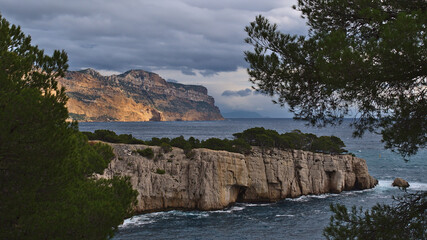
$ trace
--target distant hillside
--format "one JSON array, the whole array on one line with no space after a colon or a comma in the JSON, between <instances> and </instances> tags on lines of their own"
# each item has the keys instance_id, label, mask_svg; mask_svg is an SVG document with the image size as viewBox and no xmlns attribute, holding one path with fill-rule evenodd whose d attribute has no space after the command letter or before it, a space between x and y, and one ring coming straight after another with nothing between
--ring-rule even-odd
<instances>
[{"instance_id":1,"label":"distant hillside","mask_svg":"<svg viewBox=\"0 0 427 240\"><path fill-rule=\"evenodd\" d=\"M207 95L207 90L204 86L178 84L178 83L167 82L157 74L140 70L131 70L119 75L105 76L101 75L93 69L87 69L80 71L71 71L67 72L65 77L59 80L59 84L65 87L69 98L67 106L70 113L70 118L81 121L181 121L204 120L222 120L223 118L218 107L214 106L214 100L211 96Z\"/></svg>"},{"instance_id":2,"label":"distant hillside","mask_svg":"<svg viewBox=\"0 0 427 240\"><path fill-rule=\"evenodd\" d=\"M249 111L232 111L234 112L223 113L223 116L226 118L263 118L263 116L258 113Z\"/></svg>"}]
</instances>

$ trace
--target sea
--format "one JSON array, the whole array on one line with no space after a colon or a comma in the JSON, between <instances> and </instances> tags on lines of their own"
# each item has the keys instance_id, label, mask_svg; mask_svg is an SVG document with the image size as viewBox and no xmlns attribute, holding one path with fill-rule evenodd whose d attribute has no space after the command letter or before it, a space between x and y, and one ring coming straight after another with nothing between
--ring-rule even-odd
<instances>
[{"instance_id":1,"label":"sea","mask_svg":"<svg viewBox=\"0 0 427 240\"><path fill-rule=\"evenodd\" d=\"M407 192L427 191L427 149L422 149L407 162L399 155L385 149L381 141L381 136L373 133L367 133L361 138L352 138L353 129L349 126L352 120L346 119L342 125L331 127L319 128L307 126L305 122L289 119L259 118L257 119L228 119L221 121L186 121L164 122L102 122L80 123L78 128L82 131L93 131L97 129L107 129L112 130L119 134L131 134L136 138L147 140L153 137L163 137L174 138L182 135L186 138L192 136L201 140L213 137L233 139L232 134L253 127L262 127L275 130L282 133L298 129L305 133L313 133L319 136L323 135L340 137L346 145L346 149L357 156L366 160L370 174L379 180L379 184L375 188L361 191L347 191L337 194L309 195L291 199L285 199L272 203L237 203L225 209L214 211L184 211L176 210L143 214L124 220L113 240L160 239L243 239L248 240L287 239L324 239L323 230L329 223L332 213L330 209L330 204L342 204L348 207L355 206L359 208L367 209L377 204L393 204L393 196L397 197L402 195L403 191L391 186L393 179L399 177L407 180L410 184Z\"/></svg>"}]
</instances>

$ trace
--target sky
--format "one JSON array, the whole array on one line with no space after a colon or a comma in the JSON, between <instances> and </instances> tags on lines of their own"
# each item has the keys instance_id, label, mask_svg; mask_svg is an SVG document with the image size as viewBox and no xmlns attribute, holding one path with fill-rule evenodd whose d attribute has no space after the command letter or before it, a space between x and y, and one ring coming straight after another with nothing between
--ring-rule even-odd
<instances>
[{"instance_id":1,"label":"sky","mask_svg":"<svg viewBox=\"0 0 427 240\"><path fill-rule=\"evenodd\" d=\"M282 32L301 35L306 34L307 29L304 19L300 18L300 13L292 8L296 0L174 0L124 0L120 1L106 0L0 0L0 14L13 24L20 25L25 34L31 35L33 43L50 54L56 49L63 49L68 53L70 70L93 68L105 75L118 74L131 69L140 69L157 73L166 80L174 80L184 84L200 84L208 88L209 95L214 97L217 105L223 113L235 110L255 111L266 117L292 117L288 110L272 103L270 97L254 93L246 70L248 66L244 59L244 51L252 49L244 40L246 36L244 28L260 14L277 24Z\"/></svg>"}]
</instances>

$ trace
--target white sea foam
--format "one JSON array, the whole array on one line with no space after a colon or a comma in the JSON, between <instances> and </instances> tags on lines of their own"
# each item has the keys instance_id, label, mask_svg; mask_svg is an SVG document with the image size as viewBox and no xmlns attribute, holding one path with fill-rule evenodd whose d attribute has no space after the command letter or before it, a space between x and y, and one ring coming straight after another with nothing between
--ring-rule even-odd
<instances>
[{"instance_id":1,"label":"white sea foam","mask_svg":"<svg viewBox=\"0 0 427 240\"><path fill-rule=\"evenodd\" d=\"M191 212L172 210L173 211L158 212L150 213L134 216L131 218L125 219L122 225L119 226L119 228L125 228L130 227L141 226L157 222L158 219L167 219L175 217L184 217L193 216L197 218L201 218L208 217L210 213L206 212Z\"/></svg>"},{"instance_id":2,"label":"white sea foam","mask_svg":"<svg viewBox=\"0 0 427 240\"><path fill-rule=\"evenodd\" d=\"M427 191L427 183L413 182L408 183L410 184L409 188L407 189L418 191Z\"/></svg>"},{"instance_id":3,"label":"white sea foam","mask_svg":"<svg viewBox=\"0 0 427 240\"><path fill-rule=\"evenodd\" d=\"M122 225L119 226L119 228L125 228L137 226L141 226L152 223L157 222L148 216L144 215L139 215L131 218L125 219Z\"/></svg>"},{"instance_id":4,"label":"white sea foam","mask_svg":"<svg viewBox=\"0 0 427 240\"><path fill-rule=\"evenodd\" d=\"M356 193L341 192L343 193L337 194L333 193L329 193L316 195L306 195L295 198L288 198L285 200L296 202L307 202L311 200L312 199L323 199L331 197L336 197L342 195L352 195Z\"/></svg>"},{"instance_id":5,"label":"white sea foam","mask_svg":"<svg viewBox=\"0 0 427 240\"><path fill-rule=\"evenodd\" d=\"M408 190L421 191L427 191L427 183L415 182L409 182L410 186L407 188ZM396 188L392 186L393 180L379 180L379 182L377 186L375 188L379 190L382 190L392 189Z\"/></svg>"},{"instance_id":6,"label":"white sea foam","mask_svg":"<svg viewBox=\"0 0 427 240\"><path fill-rule=\"evenodd\" d=\"M226 209L222 210L210 211L213 213L231 213L235 211L241 211L245 209L245 206L233 206L233 207Z\"/></svg>"},{"instance_id":7,"label":"white sea foam","mask_svg":"<svg viewBox=\"0 0 427 240\"><path fill-rule=\"evenodd\" d=\"M306 202L310 200L308 196L299 196L301 197L293 198L289 198L285 199L288 201L299 202Z\"/></svg>"},{"instance_id":8,"label":"white sea foam","mask_svg":"<svg viewBox=\"0 0 427 240\"><path fill-rule=\"evenodd\" d=\"M170 213L174 216L182 216L186 217L189 216L193 216L199 218L208 217L209 215L209 213L207 212L195 212L179 211L170 211Z\"/></svg>"},{"instance_id":9,"label":"white sea foam","mask_svg":"<svg viewBox=\"0 0 427 240\"><path fill-rule=\"evenodd\" d=\"M247 207L251 207L262 206L268 206L274 204L272 203L264 203L260 204L254 203L244 203L243 205Z\"/></svg>"},{"instance_id":10,"label":"white sea foam","mask_svg":"<svg viewBox=\"0 0 427 240\"><path fill-rule=\"evenodd\" d=\"M285 214L283 215L276 215L276 217L293 217L296 215Z\"/></svg>"}]
</instances>

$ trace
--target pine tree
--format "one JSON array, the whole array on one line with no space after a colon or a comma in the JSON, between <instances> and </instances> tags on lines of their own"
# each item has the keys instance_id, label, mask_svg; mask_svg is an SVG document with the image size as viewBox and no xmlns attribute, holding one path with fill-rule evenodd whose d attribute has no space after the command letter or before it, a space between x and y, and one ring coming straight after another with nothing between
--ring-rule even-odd
<instances>
[{"instance_id":1,"label":"pine tree","mask_svg":"<svg viewBox=\"0 0 427 240\"><path fill-rule=\"evenodd\" d=\"M78 131L77 123L67 123L68 113L65 105L67 100L64 89L57 86L56 78L63 76L68 67L66 52L57 50L50 56L45 55L43 50L31 45L31 38L23 33L19 26L12 25L0 15L0 222L0 239L105 239L110 236L131 210L131 204L135 202L136 195L127 179L117 178L109 180L96 180L91 177L93 173L101 173L111 159L105 159L87 142L87 138Z\"/></svg>"}]
</instances>

